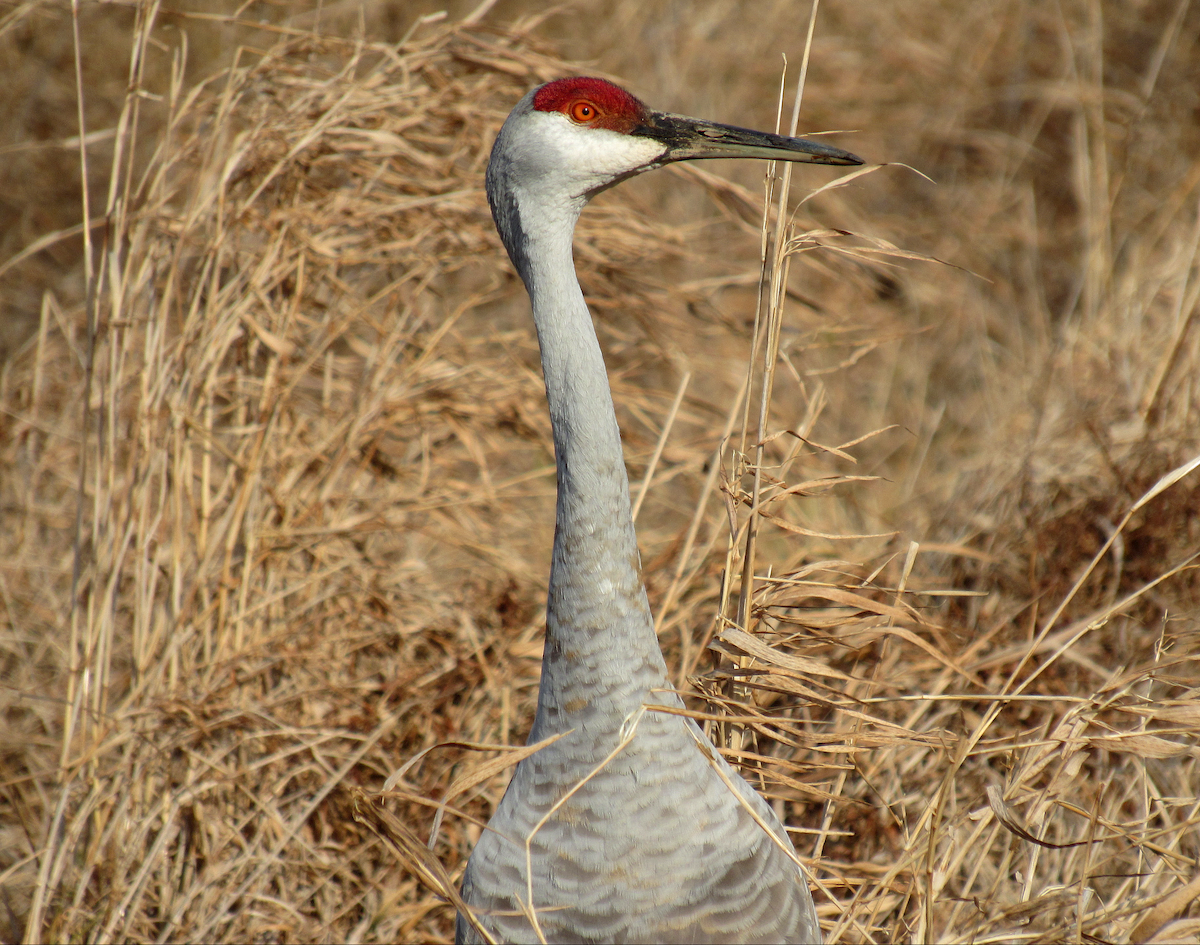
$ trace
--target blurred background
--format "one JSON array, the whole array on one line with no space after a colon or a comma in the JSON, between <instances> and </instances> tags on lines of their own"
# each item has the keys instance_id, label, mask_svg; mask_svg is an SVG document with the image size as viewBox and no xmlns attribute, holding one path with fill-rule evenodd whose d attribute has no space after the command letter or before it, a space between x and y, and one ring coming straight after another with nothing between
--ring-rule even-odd
<instances>
[{"instance_id":1,"label":"blurred background","mask_svg":"<svg viewBox=\"0 0 1200 945\"><path fill-rule=\"evenodd\" d=\"M508 110L532 85L567 74L604 74L659 109L768 130L790 115L812 7L798 2L308 2L110 3L34 0L0 6L0 932L5 940L449 941L454 918L437 885L454 882L508 778L458 743L522 744L535 706L554 499L553 453L528 302L494 234L481 183L490 145ZM754 747L732 755L779 808L816 880L818 909L829 941L1200 941L1197 916L1200 555L1200 10L1185 0L822 3L817 18L798 128L886 166L804 201L838 172L809 167L793 173L786 301L765 459L774 490L754 565L762 580L749 627L773 647L739 713L756 718ZM744 548L729 529L745 525L742 407L759 295L765 167L757 162L710 162L642 176L598 197L579 224L575 257L608 362L634 490L647 483L638 525L647 583L669 663L698 711L721 705L727 676L705 647L721 635ZM798 682L787 657L802 656L829 674ZM386 798L383 780L411 761Z\"/></svg>"}]
</instances>

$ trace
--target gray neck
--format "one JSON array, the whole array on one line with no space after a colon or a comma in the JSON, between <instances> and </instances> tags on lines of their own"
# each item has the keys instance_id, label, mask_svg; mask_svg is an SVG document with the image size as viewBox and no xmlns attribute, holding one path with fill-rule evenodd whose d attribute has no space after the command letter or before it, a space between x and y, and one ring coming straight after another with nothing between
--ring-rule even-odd
<instances>
[{"instance_id":1,"label":"gray neck","mask_svg":"<svg viewBox=\"0 0 1200 945\"><path fill-rule=\"evenodd\" d=\"M507 192L491 194L502 237L531 297L555 445L558 487L555 531L547 610L547 635L537 716L530 740L576 725L575 713L583 703L613 704L617 723L645 700L647 688L664 686L666 672L643 585L621 441L601 349L574 270L571 245L575 222L584 203L534 215L539 228L526 226L519 205L532 198Z\"/></svg>"}]
</instances>

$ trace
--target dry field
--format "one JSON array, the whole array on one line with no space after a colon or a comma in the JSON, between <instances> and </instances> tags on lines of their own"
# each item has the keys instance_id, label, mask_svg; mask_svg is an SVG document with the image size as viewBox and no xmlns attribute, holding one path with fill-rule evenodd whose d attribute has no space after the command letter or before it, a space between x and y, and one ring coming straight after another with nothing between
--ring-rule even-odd
<instances>
[{"instance_id":1,"label":"dry field","mask_svg":"<svg viewBox=\"0 0 1200 945\"><path fill-rule=\"evenodd\" d=\"M506 782L511 753L475 747L522 745L535 705L554 495L553 454L527 300L493 231L481 183L491 139L510 107L534 83L579 71L612 76L659 108L757 127L774 126L785 54L787 125L810 7L766 0L610 0L545 10L531 2L451 3L439 20L434 3L28 2L0 4L0 721L0 941L448 941L454 912L438 888L453 881ZM764 164L723 161L648 175L601 196L580 223L576 257L607 358L625 440L650 597L678 683L788 822L815 878L817 907L830 942L1200 942L1200 5L1183 0L901 0L871 4L826 0L819 13L799 125L884 166L799 203L838 175L831 169L795 170L785 221L763 220ZM758 316L760 268L776 278L781 322ZM787 239L763 268L761 232Z\"/></svg>"}]
</instances>

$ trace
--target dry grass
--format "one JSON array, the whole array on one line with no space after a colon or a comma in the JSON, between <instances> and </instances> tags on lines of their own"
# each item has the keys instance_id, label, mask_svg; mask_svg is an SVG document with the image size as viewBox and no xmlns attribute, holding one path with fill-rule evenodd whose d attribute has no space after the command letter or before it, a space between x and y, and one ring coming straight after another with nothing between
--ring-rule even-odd
<instances>
[{"instance_id":1,"label":"dry grass","mask_svg":"<svg viewBox=\"0 0 1200 945\"><path fill-rule=\"evenodd\" d=\"M480 180L494 130L526 87L559 74L605 69L661 107L759 126L773 122L780 51L799 61L808 13L785 4L608 2L602 18L569 11L523 22L516 4L419 26L386 7L230 11L82 6L77 78L71 5L47 0L0 11L0 53L12 78L6 186L3 286L8 354L0 372L0 703L0 937L9 940L439 941L450 937L453 910L428 887L456 878L508 775L469 743L520 745L534 710L553 499L552 451L527 303L491 228ZM678 680L785 816L819 884L817 904L830 941L1197 941L1200 845L1200 471L1200 212L1200 11L1178 3L903 3L827 5L820 17L801 126L867 129L838 141L868 157L911 163L940 183L891 166L806 203L794 221L781 324L754 343L762 168L746 164L654 175L609 193L584 215L576 254L609 363L635 489L652 469L638 523L652 602ZM757 429L763 351L777 346L769 410ZM888 256L889 243L961 268ZM449 805L430 856L422 852L441 802ZM91 134L78 140L78 90ZM754 581L741 579L751 533Z\"/></svg>"}]
</instances>

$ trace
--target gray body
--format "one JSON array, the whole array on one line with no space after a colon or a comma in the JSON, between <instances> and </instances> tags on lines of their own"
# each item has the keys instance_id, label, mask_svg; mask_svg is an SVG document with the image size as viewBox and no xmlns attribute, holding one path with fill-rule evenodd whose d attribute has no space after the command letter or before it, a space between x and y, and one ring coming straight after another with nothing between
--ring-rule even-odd
<instances>
[{"instance_id":1,"label":"gray body","mask_svg":"<svg viewBox=\"0 0 1200 945\"><path fill-rule=\"evenodd\" d=\"M529 743L570 732L522 762L469 860L461 895L491 937L504 942L820 942L813 901L784 828L768 806L720 756L692 720L646 707L683 707L668 678L642 581L621 443L602 355L573 267L571 243L575 222L587 199L601 188L672 159L669 148L653 137L572 125L562 113L535 110L533 91L516 106L497 138L488 170L488 193L499 232L530 294L539 340L556 452L558 493L547 615L547 633L537 711ZM455 934L459 943L484 941L460 913ZM660 123L675 118L646 112Z\"/></svg>"}]
</instances>

